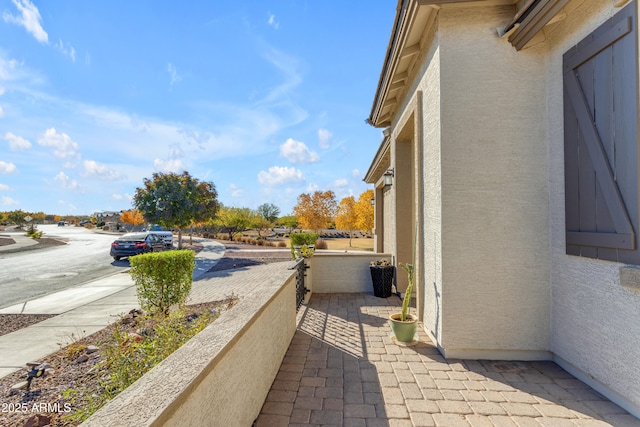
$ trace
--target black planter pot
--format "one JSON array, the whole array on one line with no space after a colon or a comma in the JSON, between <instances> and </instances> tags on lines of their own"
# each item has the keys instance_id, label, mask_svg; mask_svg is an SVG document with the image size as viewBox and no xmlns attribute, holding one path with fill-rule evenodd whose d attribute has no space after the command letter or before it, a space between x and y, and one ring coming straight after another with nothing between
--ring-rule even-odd
<instances>
[{"instance_id":1,"label":"black planter pot","mask_svg":"<svg viewBox=\"0 0 640 427\"><path fill-rule=\"evenodd\" d=\"M370 266L370 270L374 289L374 294L376 297L387 298L392 295L392 289L395 266Z\"/></svg>"}]
</instances>

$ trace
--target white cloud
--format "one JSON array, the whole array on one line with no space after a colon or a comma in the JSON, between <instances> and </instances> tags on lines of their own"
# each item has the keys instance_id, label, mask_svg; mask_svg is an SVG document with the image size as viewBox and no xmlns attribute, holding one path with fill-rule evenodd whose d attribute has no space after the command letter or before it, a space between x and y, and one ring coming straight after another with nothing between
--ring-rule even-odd
<instances>
[{"instance_id":1,"label":"white cloud","mask_svg":"<svg viewBox=\"0 0 640 427\"><path fill-rule=\"evenodd\" d=\"M17 171L17 168L15 164L6 162L4 161L0 161L0 173L9 174Z\"/></svg>"},{"instance_id":2,"label":"white cloud","mask_svg":"<svg viewBox=\"0 0 640 427\"><path fill-rule=\"evenodd\" d=\"M167 68L167 70L171 78L170 83L171 86L180 81L181 81L182 78L178 73L175 67L172 63L168 63Z\"/></svg>"},{"instance_id":3,"label":"white cloud","mask_svg":"<svg viewBox=\"0 0 640 427\"><path fill-rule=\"evenodd\" d=\"M18 201L10 197L5 197L2 197L2 205L9 206L14 205L18 205L19 203Z\"/></svg>"},{"instance_id":4,"label":"white cloud","mask_svg":"<svg viewBox=\"0 0 640 427\"><path fill-rule=\"evenodd\" d=\"M1 105L0 108L0 118L4 117L4 113L5 114L3 109Z\"/></svg>"},{"instance_id":5,"label":"white cloud","mask_svg":"<svg viewBox=\"0 0 640 427\"><path fill-rule=\"evenodd\" d=\"M285 143L280 146L280 155L288 160L292 163L298 163L302 164L318 162L320 158L319 155L315 152L310 151L308 147L302 142L298 142L289 137Z\"/></svg>"},{"instance_id":6,"label":"white cloud","mask_svg":"<svg viewBox=\"0 0 640 427\"><path fill-rule=\"evenodd\" d=\"M0 57L0 80L13 80L19 77L20 74L19 65L23 65L16 60L12 59L8 60Z\"/></svg>"},{"instance_id":7,"label":"white cloud","mask_svg":"<svg viewBox=\"0 0 640 427\"><path fill-rule=\"evenodd\" d=\"M30 33L41 43L48 44L48 35L41 25L41 16L36 6L28 0L11 0L18 10L19 15L13 15L7 12L3 12L3 18L6 23L13 23L22 26Z\"/></svg>"},{"instance_id":8,"label":"white cloud","mask_svg":"<svg viewBox=\"0 0 640 427\"><path fill-rule=\"evenodd\" d=\"M313 184L309 184L306 190L307 193L312 193L319 190L320 187L318 185L311 183Z\"/></svg>"},{"instance_id":9,"label":"white cloud","mask_svg":"<svg viewBox=\"0 0 640 427\"><path fill-rule=\"evenodd\" d=\"M338 179L334 181L333 186L337 187L338 188L342 188L348 186L349 184L348 180L343 178L344 179Z\"/></svg>"},{"instance_id":10,"label":"white cloud","mask_svg":"<svg viewBox=\"0 0 640 427\"><path fill-rule=\"evenodd\" d=\"M76 52L73 46L69 43L65 44L60 38L59 41L55 46L64 56L68 56L75 64L76 56Z\"/></svg>"},{"instance_id":11,"label":"white cloud","mask_svg":"<svg viewBox=\"0 0 640 427\"><path fill-rule=\"evenodd\" d=\"M279 23L276 19L275 15L270 13L269 14L268 21L267 21L270 26L277 30L279 27Z\"/></svg>"},{"instance_id":12,"label":"white cloud","mask_svg":"<svg viewBox=\"0 0 640 427\"><path fill-rule=\"evenodd\" d=\"M0 184L0 191L9 191L10 189L10 187L8 185L4 184Z\"/></svg>"},{"instance_id":13,"label":"white cloud","mask_svg":"<svg viewBox=\"0 0 640 427\"><path fill-rule=\"evenodd\" d=\"M84 168L84 177L93 177L101 179L110 181L120 179L121 175L117 172L109 168L105 165L92 160L86 160L83 162Z\"/></svg>"},{"instance_id":14,"label":"white cloud","mask_svg":"<svg viewBox=\"0 0 640 427\"><path fill-rule=\"evenodd\" d=\"M80 187L79 183L75 180L73 180L63 172L59 172L54 178L54 182L55 180L61 184L63 188L68 189L77 189Z\"/></svg>"},{"instance_id":15,"label":"white cloud","mask_svg":"<svg viewBox=\"0 0 640 427\"><path fill-rule=\"evenodd\" d=\"M154 159L154 167L157 171L162 172L179 172L184 170L184 166L181 160L177 159L164 160L160 159Z\"/></svg>"},{"instance_id":16,"label":"white cloud","mask_svg":"<svg viewBox=\"0 0 640 427\"><path fill-rule=\"evenodd\" d=\"M259 183L270 186L275 186L287 184L293 184L303 182L304 178L301 171L292 167L284 167L274 166L269 168L268 172L260 171L258 175L258 179Z\"/></svg>"},{"instance_id":17,"label":"white cloud","mask_svg":"<svg viewBox=\"0 0 640 427\"><path fill-rule=\"evenodd\" d=\"M330 146L331 139L333 135L332 134L331 132L325 129L318 129L319 146L324 149L328 149Z\"/></svg>"},{"instance_id":18,"label":"white cloud","mask_svg":"<svg viewBox=\"0 0 640 427\"><path fill-rule=\"evenodd\" d=\"M31 148L32 146L31 142L8 131L3 138L9 143L9 147L11 151L18 151L27 150Z\"/></svg>"},{"instance_id":19,"label":"white cloud","mask_svg":"<svg viewBox=\"0 0 640 427\"><path fill-rule=\"evenodd\" d=\"M112 198L115 200L122 200L123 198L123 196L119 194L112 194Z\"/></svg>"},{"instance_id":20,"label":"white cloud","mask_svg":"<svg viewBox=\"0 0 640 427\"><path fill-rule=\"evenodd\" d=\"M0 85L0 96L4 94L5 92L5 91L4 87L1 87Z\"/></svg>"},{"instance_id":21,"label":"white cloud","mask_svg":"<svg viewBox=\"0 0 640 427\"><path fill-rule=\"evenodd\" d=\"M54 128L48 128L38 141L39 145L47 147L53 147L55 157L61 158L65 158L73 156L79 148L78 144L72 140L68 135L64 133L58 134Z\"/></svg>"},{"instance_id":22,"label":"white cloud","mask_svg":"<svg viewBox=\"0 0 640 427\"><path fill-rule=\"evenodd\" d=\"M243 196L245 192L243 188L238 187L236 184L232 183L229 185L229 189L232 197L234 197L234 198Z\"/></svg>"},{"instance_id":23,"label":"white cloud","mask_svg":"<svg viewBox=\"0 0 640 427\"><path fill-rule=\"evenodd\" d=\"M275 49L269 49L264 52L265 58L274 66L284 74L285 79L283 83L273 88L264 99L261 100L260 103L275 103L282 107L283 102L293 90L299 86L303 81L300 69L302 65L297 58L289 56L282 52ZM307 111L300 111L300 107L292 105L288 106L297 111L301 121L308 116Z\"/></svg>"},{"instance_id":24,"label":"white cloud","mask_svg":"<svg viewBox=\"0 0 640 427\"><path fill-rule=\"evenodd\" d=\"M358 169L353 169L351 174L352 174L353 177L359 177L360 175L360 170Z\"/></svg>"}]
</instances>

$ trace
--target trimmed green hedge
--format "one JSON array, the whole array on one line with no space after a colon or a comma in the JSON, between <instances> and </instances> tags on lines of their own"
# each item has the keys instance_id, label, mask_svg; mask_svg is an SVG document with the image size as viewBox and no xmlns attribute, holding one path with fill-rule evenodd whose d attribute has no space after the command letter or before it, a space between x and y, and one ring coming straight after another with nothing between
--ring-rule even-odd
<instances>
[{"instance_id":1,"label":"trimmed green hedge","mask_svg":"<svg viewBox=\"0 0 640 427\"><path fill-rule=\"evenodd\" d=\"M142 254L130 258L131 269L130 273L136 286L139 303L143 310L153 313L161 312L167 314L171 306L175 304L183 304L191 289L193 271L195 267L195 253L189 249L163 252Z\"/></svg>"},{"instance_id":2,"label":"trimmed green hedge","mask_svg":"<svg viewBox=\"0 0 640 427\"><path fill-rule=\"evenodd\" d=\"M319 236L318 234L314 233L298 233L290 235L291 246L314 245Z\"/></svg>"}]
</instances>

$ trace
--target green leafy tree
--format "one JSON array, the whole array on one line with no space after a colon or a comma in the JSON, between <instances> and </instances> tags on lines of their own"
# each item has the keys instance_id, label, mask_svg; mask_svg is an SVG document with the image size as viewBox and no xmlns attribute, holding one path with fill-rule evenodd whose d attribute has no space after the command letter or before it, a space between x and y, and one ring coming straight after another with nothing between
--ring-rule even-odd
<instances>
[{"instance_id":1,"label":"green leafy tree","mask_svg":"<svg viewBox=\"0 0 640 427\"><path fill-rule=\"evenodd\" d=\"M20 210L14 210L16 211L12 211L7 214L7 218L9 222L17 225L21 225L24 224L25 220L24 219L27 215L28 214Z\"/></svg>"},{"instance_id":2,"label":"green leafy tree","mask_svg":"<svg viewBox=\"0 0 640 427\"><path fill-rule=\"evenodd\" d=\"M268 203L264 203L257 208L255 212L255 218L254 222L253 227L257 229L259 237L262 237L263 232L265 232L272 228L280 213L279 209L276 205Z\"/></svg>"},{"instance_id":3,"label":"green leafy tree","mask_svg":"<svg viewBox=\"0 0 640 427\"><path fill-rule=\"evenodd\" d=\"M229 235L229 239L231 240L235 234L246 230L251 227L255 220L255 215L250 208L224 207L223 205L219 210L214 221L215 224L222 228L226 229Z\"/></svg>"},{"instance_id":4,"label":"green leafy tree","mask_svg":"<svg viewBox=\"0 0 640 427\"><path fill-rule=\"evenodd\" d=\"M192 177L186 171L179 175L175 173L154 173L152 179L144 178L144 187L137 188L133 200L134 207L141 212L147 221L168 228L177 228L179 232L178 241L179 249L182 248L182 230L195 222L199 222L215 216L219 206L215 185L210 182L202 182Z\"/></svg>"},{"instance_id":5,"label":"green leafy tree","mask_svg":"<svg viewBox=\"0 0 640 427\"><path fill-rule=\"evenodd\" d=\"M278 219L276 223L284 227L288 228L290 234L298 225L298 220L297 216L293 215L288 215L278 218Z\"/></svg>"},{"instance_id":6,"label":"green leafy tree","mask_svg":"<svg viewBox=\"0 0 640 427\"><path fill-rule=\"evenodd\" d=\"M276 205L269 203L265 203L257 207L257 213L264 219L269 222L273 223L277 220L280 213L280 209Z\"/></svg>"}]
</instances>

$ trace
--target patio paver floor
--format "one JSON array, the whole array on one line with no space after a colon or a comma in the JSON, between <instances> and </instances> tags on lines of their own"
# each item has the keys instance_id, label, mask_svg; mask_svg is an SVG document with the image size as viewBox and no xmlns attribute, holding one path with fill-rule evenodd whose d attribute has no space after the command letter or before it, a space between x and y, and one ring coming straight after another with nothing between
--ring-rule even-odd
<instances>
[{"instance_id":1,"label":"patio paver floor","mask_svg":"<svg viewBox=\"0 0 640 427\"><path fill-rule=\"evenodd\" d=\"M367 294L313 294L309 304L300 309L298 328L256 422L255 427L302 426L453 426L558 426L625 426L640 426L640 421L565 371L553 362L523 362L444 359L424 332L418 328L419 344L409 347L399 346L392 342L386 318L400 306L400 299L394 296L386 299Z\"/></svg>"}]
</instances>

